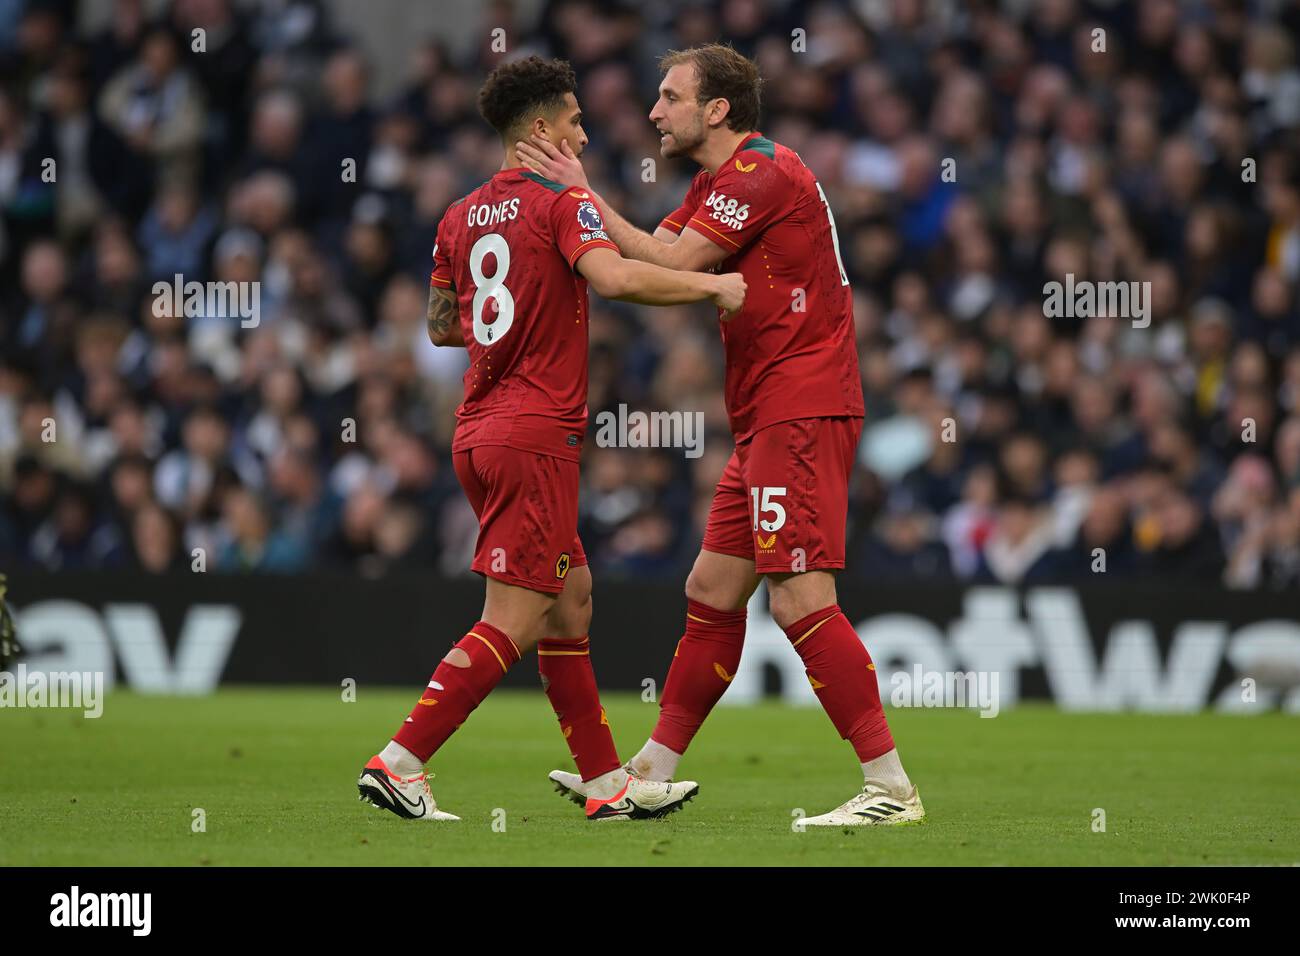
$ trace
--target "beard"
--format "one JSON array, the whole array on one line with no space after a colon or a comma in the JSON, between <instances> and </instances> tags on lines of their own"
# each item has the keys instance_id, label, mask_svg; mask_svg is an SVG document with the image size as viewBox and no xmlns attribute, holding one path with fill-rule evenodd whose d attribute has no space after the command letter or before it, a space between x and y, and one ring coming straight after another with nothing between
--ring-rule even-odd
<instances>
[{"instance_id":1,"label":"beard","mask_svg":"<svg viewBox=\"0 0 1300 956\"><path fill-rule=\"evenodd\" d=\"M672 138L671 144L666 144L661 147L661 153L664 158L676 158L682 156L688 156L704 142L705 137L703 123L699 117L688 129L670 131Z\"/></svg>"}]
</instances>

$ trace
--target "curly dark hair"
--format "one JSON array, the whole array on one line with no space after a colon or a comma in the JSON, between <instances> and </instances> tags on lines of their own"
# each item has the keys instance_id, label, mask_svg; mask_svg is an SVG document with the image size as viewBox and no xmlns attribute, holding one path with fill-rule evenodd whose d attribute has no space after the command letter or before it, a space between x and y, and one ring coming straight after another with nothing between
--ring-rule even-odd
<instances>
[{"instance_id":1,"label":"curly dark hair","mask_svg":"<svg viewBox=\"0 0 1300 956\"><path fill-rule=\"evenodd\" d=\"M502 65L489 75L479 94L478 105L481 115L504 138L515 129L520 122L539 114L551 115L562 105L565 94L576 92L576 79L572 66L565 60L546 60L535 55Z\"/></svg>"}]
</instances>

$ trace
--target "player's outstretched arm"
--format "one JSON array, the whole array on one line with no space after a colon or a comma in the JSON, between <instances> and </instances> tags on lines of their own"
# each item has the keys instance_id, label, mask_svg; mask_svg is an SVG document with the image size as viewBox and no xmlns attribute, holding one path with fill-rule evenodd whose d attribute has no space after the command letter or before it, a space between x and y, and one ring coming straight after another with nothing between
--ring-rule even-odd
<instances>
[{"instance_id":1,"label":"player's outstretched arm","mask_svg":"<svg viewBox=\"0 0 1300 956\"><path fill-rule=\"evenodd\" d=\"M728 312L737 311L743 304L746 285L740 273L718 274L675 271L649 263L624 258L608 247L592 249L577 261L577 269L589 282L594 290L603 297L651 305L673 305L710 299L720 308Z\"/></svg>"},{"instance_id":2,"label":"player's outstretched arm","mask_svg":"<svg viewBox=\"0 0 1300 956\"><path fill-rule=\"evenodd\" d=\"M590 187L583 167L566 142L562 143L562 151L544 139L533 135L530 143L516 142L516 151L519 158L528 168L557 183L590 191L600 208L606 231L626 257L680 271L704 271L712 268L725 259L729 252L693 230L684 230L679 236L666 229L659 229L652 235L632 225Z\"/></svg>"},{"instance_id":3,"label":"player's outstretched arm","mask_svg":"<svg viewBox=\"0 0 1300 956\"><path fill-rule=\"evenodd\" d=\"M427 320L429 337L435 346L465 347L459 320L457 299L454 290L431 286L428 303Z\"/></svg>"}]
</instances>

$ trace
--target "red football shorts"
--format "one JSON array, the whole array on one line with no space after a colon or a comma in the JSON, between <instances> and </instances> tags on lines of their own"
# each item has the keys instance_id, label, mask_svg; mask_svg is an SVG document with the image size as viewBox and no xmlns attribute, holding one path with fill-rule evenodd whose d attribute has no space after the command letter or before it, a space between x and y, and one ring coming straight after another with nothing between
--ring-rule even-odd
<instances>
[{"instance_id":1,"label":"red football shorts","mask_svg":"<svg viewBox=\"0 0 1300 956\"><path fill-rule=\"evenodd\" d=\"M453 454L453 464L458 479L480 523L472 570L482 575L539 592L558 595L563 589L569 568L588 564L577 531L580 463L502 446L478 446Z\"/></svg>"},{"instance_id":2,"label":"red football shorts","mask_svg":"<svg viewBox=\"0 0 1300 956\"><path fill-rule=\"evenodd\" d=\"M753 559L759 574L844 568L848 486L863 420L841 417L795 420L765 427L737 446L722 475L711 504L702 546L703 550Z\"/></svg>"}]
</instances>

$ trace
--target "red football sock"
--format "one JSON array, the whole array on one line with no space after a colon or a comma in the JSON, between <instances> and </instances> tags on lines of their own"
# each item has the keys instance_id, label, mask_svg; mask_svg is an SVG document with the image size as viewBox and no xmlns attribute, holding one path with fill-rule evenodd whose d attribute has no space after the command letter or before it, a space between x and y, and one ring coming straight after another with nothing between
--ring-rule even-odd
<instances>
[{"instance_id":1,"label":"red football sock","mask_svg":"<svg viewBox=\"0 0 1300 956\"><path fill-rule=\"evenodd\" d=\"M688 599L686 630L677 646L662 694L660 716L650 738L680 755L684 753L704 720L724 693L735 674L741 657L745 633L746 610L722 611Z\"/></svg>"},{"instance_id":2,"label":"red football sock","mask_svg":"<svg viewBox=\"0 0 1300 956\"><path fill-rule=\"evenodd\" d=\"M556 714L573 758L583 780L588 781L618 768L621 764L604 709L601 705L589 653L589 638L585 636L577 640L557 638L543 639L538 646L538 663L544 689Z\"/></svg>"},{"instance_id":3,"label":"red football sock","mask_svg":"<svg viewBox=\"0 0 1300 956\"><path fill-rule=\"evenodd\" d=\"M803 662L816 695L841 737L851 742L860 761L865 763L893 749L894 743L883 711L875 669L869 654L855 630L836 604L809 615L786 629L786 633Z\"/></svg>"},{"instance_id":4,"label":"red football sock","mask_svg":"<svg viewBox=\"0 0 1300 956\"><path fill-rule=\"evenodd\" d=\"M488 623L479 620L447 655L462 662L468 659L468 666L457 666L445 657L439 664L421 698L393 739L423 761L427 761L460 726L468 716L486 697L520 656L518 649L506 634Z\"/></svg>"}]
</instances>

